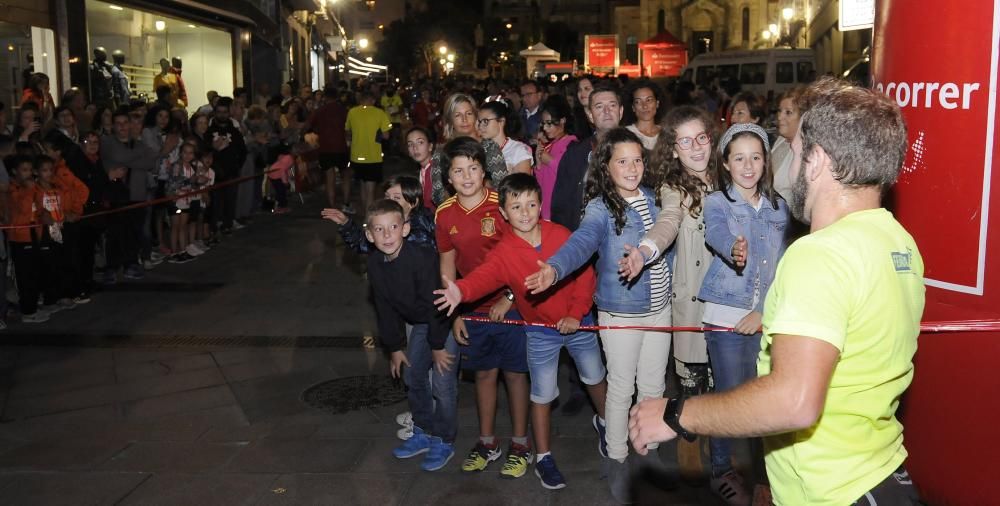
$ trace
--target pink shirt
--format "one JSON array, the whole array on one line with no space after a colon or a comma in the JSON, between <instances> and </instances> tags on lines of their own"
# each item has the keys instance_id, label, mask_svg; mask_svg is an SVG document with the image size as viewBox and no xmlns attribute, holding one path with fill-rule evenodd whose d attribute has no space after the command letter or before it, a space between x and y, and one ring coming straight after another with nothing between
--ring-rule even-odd
<instances>
[{"instance_id":1,"label":"pink shirt","mask_svg":"<svg viewBox=\"0 0 1000 506\"><path fill-rule=\"evenodd\" d=\"M547 163L539 162L534 171L534 174L542 189L542 218L547 220L551 218L551 199L557 175L559 162L570 144L578 139L573 135L566 135L548 145L547 150L552 159Z\"/></svg>"}]
</instances>

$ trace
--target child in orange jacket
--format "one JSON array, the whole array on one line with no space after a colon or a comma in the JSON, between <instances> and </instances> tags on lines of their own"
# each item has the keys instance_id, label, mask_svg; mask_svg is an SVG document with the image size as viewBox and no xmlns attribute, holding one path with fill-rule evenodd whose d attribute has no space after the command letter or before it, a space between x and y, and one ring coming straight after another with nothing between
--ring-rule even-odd
<instances>
[{"instance_id":1,"label":"child in orange jacket","mask_svg":"<svg viewBox=\"0 0 1000 506\"><path fill-rule=\"evenodd\" d=\"M35 203L36 191L33 173L33 163L31 157L13 155L5 162L12 172L13 178L9 186L8 201L8 224L20 227L7 230L17 283L20 309L23 323L40 323L49 320L49 312L38 309L38 302L42 272L41 255L39 249L39 238L42 232Z\"/></svg>"},{"instance_id":2,"label":"child in orange jacket","mask_svg":"<svg viewBox=\"0 0 1000 506\"><path fill-rule=\"evenodd\" d=\"M36 183L35 188L35 205L39 219L44 225L39 242L39 251L41 255L43 308L51 313L64 309L73 309L76 305L69 296L71 280L70 262L63 232L65 222L74 214L65 205L78 206L82 212L82 203L75 201L79 194L64 190L61 184L57 182L56 161L46 156L38 156L35 162Z\"/></svg>"}]
</instances>

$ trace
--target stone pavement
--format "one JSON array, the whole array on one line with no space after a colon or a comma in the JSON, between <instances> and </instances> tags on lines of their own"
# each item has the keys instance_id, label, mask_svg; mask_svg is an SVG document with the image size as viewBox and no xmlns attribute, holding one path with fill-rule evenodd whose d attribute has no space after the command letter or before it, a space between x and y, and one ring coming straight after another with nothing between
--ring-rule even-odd
<instances>
[{"instance_id":1,"label":"stone pavement","mask_svg":"<svg viewBox=\"0 0 1000 506\"><path fill-rule=\"evenodd\" d=\"M91 303L53 316L49 323L31 326L14 322L0 338L0 503L16 505L42 504L215 505L242 504L407 505L471 504L480 505L614 504L602 479L589 408L576 417L553 416L553 451L570 485L562 491L545 491L532 474L515 481L500 480L498 463L480 475L461 475L458 466L477 434L473 384L461 382L459 398L460 433L455 459L441 472L421 473L418 461L397 461L389 452L396 445L394 415L406 409L404 402L337 413L316 409L303 402L303 391L324 381L361 376L387 377L388 366L379 350L362 347L363 336L370 336L375 326L361 259L341 246L333 224L319 219L320 196L314 194L287 216L262 216L194 263L159 266L140 281L123 282L97 294ZM704 485L677 481L676 445L661 447L661 457L673 476L656 484L638 480L640 504L718 504ZM501 395L498 436L509 436L509 418ZM351 390L333 391L334 400L347 400Z\"/></svg>"}]
</instances>

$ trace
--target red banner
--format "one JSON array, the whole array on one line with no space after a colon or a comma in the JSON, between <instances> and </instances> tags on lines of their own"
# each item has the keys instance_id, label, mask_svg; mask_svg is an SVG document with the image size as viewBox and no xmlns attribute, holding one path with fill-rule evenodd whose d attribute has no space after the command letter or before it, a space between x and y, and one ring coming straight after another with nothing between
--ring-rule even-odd
<instances>
[{"instance_id":1,"label":"red banner","mask_svg":"<svg viewBox=\"0 0 1000 506\"><path fill-rule=\"evenodd\" d=\"M876 21L872 71L875 89L894 99L902 108L907 123L911 145L896 189L895 212L915 237L926 265L927 284L952 291L976 294L983 294L989 211L989 182L994 148L997 140L995 135L996 103L990 92L996 85L996 36L998 27L989 2L944 8L930 1L927 7L935 13L931 16L907 2L884 2ZM901 57L919 53L919 58Z\"/></svg>"},{"instance_id":2,"label":"red banner","mask_svg":"<svg viewBox=\"0 0 1000 506\"><path fill-rule=\"evenodd\" d=\"M642 50L642 63L647 75L651 77L672 77L679 76L683 68L687 63L687 51L682 47L666 47L662 48L651 48Z\"/></svg>"},{"instance_id":3,"label":"red banner","mask_svg":"<svg viewBox=\"0 0 1000 506\"><path fill-rule=\"evenodd\" d=\"M638 78L642 76L642 69L639 65L627 64L623 64L618 66L618 75L628 75L629 77Z\"/></svg>"},{"instance_id":4,"label":"red banner","mask_svg":"<svg viewBox=\"0 0 1000 506\"><path fill-rule=\"evenodd\" d=\"M585 56L585 65L592 69L612 69L618 66L618 50L617 35L586 35L585 40L586 49Z\"/></svg>"}]
</instances>

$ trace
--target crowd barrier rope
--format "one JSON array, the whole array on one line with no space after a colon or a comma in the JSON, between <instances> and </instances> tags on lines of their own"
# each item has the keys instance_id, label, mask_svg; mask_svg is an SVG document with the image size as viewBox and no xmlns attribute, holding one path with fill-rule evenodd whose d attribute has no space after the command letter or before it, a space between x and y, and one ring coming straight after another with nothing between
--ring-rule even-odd
<instances>
[{"instance_id":1,"label":"crowd barrier rope","mask_svg":"<svg viewBox=\"0 0 1000 506\"><path fill-rule=\"evenodd\" d=\"M1000 332L1000 320L952 320L948 321L938 321L922 322L919 329L923 333L978 332ZM581 325L578 329L591 331L610 330L635 330L669 332L716 332L723 331L732 332L732 328L712 326L638 326L616 325ZM473 322L496 323L511 325L533 326L551 328L555 328L556 324L550 324L534 322L528 322L524 320L503 320L496 322L486 317L478 316L462 316L463 320Z\"/></svg>"}]
</instances>

